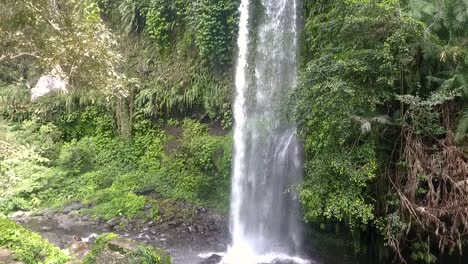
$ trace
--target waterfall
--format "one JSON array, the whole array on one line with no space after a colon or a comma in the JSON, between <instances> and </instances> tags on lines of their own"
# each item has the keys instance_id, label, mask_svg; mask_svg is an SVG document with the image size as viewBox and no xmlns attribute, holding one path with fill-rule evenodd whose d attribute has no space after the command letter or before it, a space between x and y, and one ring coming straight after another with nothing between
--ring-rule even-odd
<instances>
[{"instance_id":1,"label":"waterfall","mask_svg":"<svg viewBox=\"0 0 468 264\"><path fill-rule=\"evenodd\" d=\"M250 0L241 0L238 42L238 56L236 72L236 96L234 104L235 127L234 132L234 153L232 179L230 224L232 243L223 262L233 264L263 263L281 260L300 263L309 263L304 260L290 256L296 254L301 241L301 233L298 215L298 202L291 187L296 186L302 178L301 163L295 125L290 123L283 112L285 99L296 84L297 74L297 51L298 47L297 0L260 0L259 15L256 20L250 19ZM250 30L252 21L257 21L256 30Z\"/></svg>"}]
</instances>

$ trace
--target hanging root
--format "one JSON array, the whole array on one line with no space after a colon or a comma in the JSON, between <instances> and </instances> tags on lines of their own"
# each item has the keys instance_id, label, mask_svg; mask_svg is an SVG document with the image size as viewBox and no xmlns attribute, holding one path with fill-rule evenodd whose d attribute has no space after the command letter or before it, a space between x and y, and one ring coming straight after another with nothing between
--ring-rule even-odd
<instances>
[{"instance_id":1,"label":"hanging root","mask_svg":"<svg viewBox=\"0 0 468 264\"><path fill-rule=\"evenodd\" d=\"M457 249L462 252L462 240L467 239L468 231L468 161L467 154L460 148L454 144L454 135L450 129L443 140L432 140L428 143L424 142L420 135L414 133L411 129L403 130L403 155L406 162L406 167L404 171L397 174L396 179L392 181L397 194L401 201L398 213L403 221L408 225L408 229L427 236L435 238L441 251L448 249ZM400 257L401 255L400 248L399 241L388 241ZM405 236L401 234L397 237L401 238Z\"/></svg>"}]
</instances>

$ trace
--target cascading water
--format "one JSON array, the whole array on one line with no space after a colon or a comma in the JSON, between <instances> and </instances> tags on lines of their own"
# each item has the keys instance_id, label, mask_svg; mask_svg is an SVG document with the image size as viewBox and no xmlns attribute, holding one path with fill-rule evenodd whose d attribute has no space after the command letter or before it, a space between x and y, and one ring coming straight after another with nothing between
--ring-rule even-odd
<instances>
[{"instance_id":1,"label":"cascading water","mask_svg":"<svg viewBox=\"0 0 468 264\"><path fill-rule=\"evenodd\" d=\"M282 259L290 262L307 263L307 261L289 256L296 254L300 243L300 225L298 219L298 200L293 198L294 192L291 187L297 185L301 177L301 164L295 126L290 124L284 117L282 110L283 103L289 92L296 85L297 65L297 0L262 0L254 36L249 30L249 22L253 20L249 17L250 7L249 0L241 0L238 44L239 52L236 73L236 98L234 104L235 129L234 136L235 149L234 154L231 203L231 225L232 243L223 262L231 264L240 264L263 263Z\"/></svg>"}]
</instances>

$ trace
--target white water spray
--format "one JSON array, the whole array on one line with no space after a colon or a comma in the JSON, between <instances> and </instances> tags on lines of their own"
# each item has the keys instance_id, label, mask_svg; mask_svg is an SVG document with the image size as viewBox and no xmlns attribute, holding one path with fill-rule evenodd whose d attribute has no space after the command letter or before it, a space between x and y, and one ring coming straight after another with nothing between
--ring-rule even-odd
<instances>
[{"instance_id":1,"label":"white water spray","mask_svg":"<svg viewBox=\"0 0 468 264\"><path fill-rule=\"evenodd\" d=\"M309 263L308 261L294 256L298 251L301 241L301 232L298 217L298 202L291 188L299 183L302 177L301 164L295 126L290 123L282 112L285 100L296 84L297 76L297 0L261 0L261 7L258 7L256 20L251 20L249 16L250 8L249 0L241 0L238 44L239 52L236 71L236 98L234 104L235 127L234 132L234 151L231 202L230 226L232 238L232 243L222 263L237 264L276 263L282 262ZM249 21L257 21L255 35L248 31L255 25L249 25Z\"/></svg>"}]
</instances>

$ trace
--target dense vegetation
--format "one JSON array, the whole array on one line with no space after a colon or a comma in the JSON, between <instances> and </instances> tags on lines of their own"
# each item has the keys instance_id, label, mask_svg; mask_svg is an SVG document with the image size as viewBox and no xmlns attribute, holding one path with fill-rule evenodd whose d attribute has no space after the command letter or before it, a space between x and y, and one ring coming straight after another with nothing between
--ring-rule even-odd
<instances>
[{"instance_id":1,"label":"dense vegetation","mask_svg":"<svg viewBox=\"0 0 468 264\"><path fill-rule=\"evenodd\" d=\"M58 248L49 243L39 235L32 232L18 225L4 216L0 216L0 248L5 248L14 253L17 259L26 263L36 263L59 264L65 263L71 259L71 257L67 255Z\"/></svg>"},{"instance_id":2,"label":"dense vegetation","mask_svg":"<svg viewBox=\"0 0 468 264\"><path fill-rule=\"evenodd\" d=\"M338 221L347 224L355 234L363 230L376 229L402 261L411 251L411 260L432 263L440 251L461 252L466 242L467 218L466 204L468 192L465 185L468 169L466 144L467 120L467 40L468 6L465 1L433 1L415 0L406 2L396 1L315 1L306 3L307 18L305 23L302 80L296 95L296 114L305 142L307 176L301 195L307 219L314 221Z\"/></svg>"},{"instance_id":3,"label":"dense vegetation","mask_svg":"<svg viewBox=\"0 0 468 264\"><path fill-rule=\"evenodd\" d=\"M233 68L239 3L235 0L85 0L25 0L19 1L7 0L0 3L0 210L5 213L17 210L34 210L46 207L59 208L71 202L80 202L89 205L87 213L106 219L116 216L158 218L158 202L142 194L150 190L168 199L176 199L227 210L232 144L230 131L232 124ZM468 3L464 0L304 0L302 13L304 18L299 85L292 95L290 103L304 144L305 164L305 180L300 190L305 220L323 227L333 225L347 228L357 241L367 236L374 236L392 251L398 261L410 260L432 263L441 252L462 253L467 241L468 109ZM65 82L66 87L30 101L30 90L43 75L53 75ZM262 12L258 3L254 12Z\"/></svg>"},{"instance_id":4,"label":"dense vegetation","mask_svg":"<svg viewBox=\"0 0 468 264\"><path fill-rule=\"evenodd\" d=\"M167 198L181 199L218 208L224 212L227 208L231 150L230 135L222 128L230 124L230 114L220 110L229 108L230 86L225 77L231 63L219 56L207 58L205 49L213 49L213 45L224 47L223 54L231 59L236 17L235 3L218 4L205 1L180 3L175 7L171 1L149 1L140 4L130 1L115 3L104 1L69 1L49 4L36 1L16 3L7 1L2 5L2 33L9 38L2 38L1 91L2 112L1 135L1 183L0 210L7 213L16 210L30 210L47 206L59 207L71 202L79 201L92 206L91 213L106 219L119 215L130 217L140 216L146 205L154 207L149 217L157 217L157 204L138 194L152 189ZM66 92L62 90L38 100L30 101L29 90L43 73L57 75L67 82ZM223 32L212 32L210 27L214 19ZM154 38L163 35L168 43L162 43ZM176 22L178 34L173 34L169 27L174 30ZM170 12L175 12L171 16L156 18ZM215 67L222 65L225 70L215 71ZM176 8L184 8L185 12L172 10ZM180 47L176 49L169 49L173 44ZM68 43L56 42L66 38ZM126 44L118 45L117 40Z\"/></svg>"}]
</instances>

